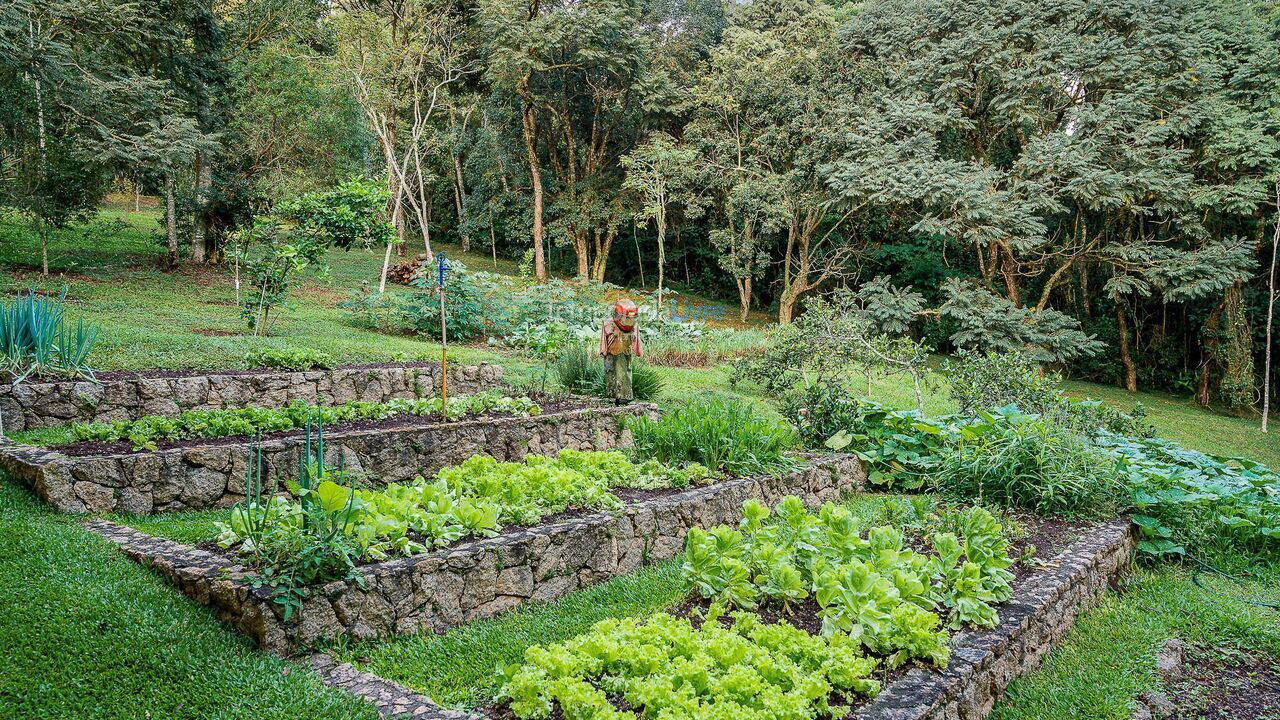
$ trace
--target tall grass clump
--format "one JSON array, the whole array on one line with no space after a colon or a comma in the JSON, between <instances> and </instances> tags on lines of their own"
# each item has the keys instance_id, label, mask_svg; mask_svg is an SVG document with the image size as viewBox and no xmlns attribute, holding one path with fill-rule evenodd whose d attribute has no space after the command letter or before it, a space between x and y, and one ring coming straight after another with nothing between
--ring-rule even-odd
<instances>
[{"instance_id":1,"label":"tall grass clump","mask_svg":"<svg viewBox=\"0 0 1280 720\"><path fill-rule=\"evenodd\" d=\"M82 317L73 326L64 317L64 304L67 291L65 285L57 299L41 297L33 289L25 293L20 291L14 300L0 306L0 357L1 369L17 381L34 376L53 376L94 378L87 359L98 338L99 327L85 323Z\"/></svg>"},{"instance_id":2,"label":"tall grass clump","mask_svg":"<svg viewBox=\"0 0 1280 720\"><path fill-rule=\"evenodd\" d=\"M957 497L1027 509L1038 513L1081 518L1112 517L1129 502L1129 494L1121 479L1116 460L1089 444L1084 437L1033 415L1024 415L1012 406L991 411L983 411L961 430L957 444L943 454L935 475L937 487L945 493Z\"/></svg>"},{"instance_id":3,"label":"tall grass clump","mask_svg":"<svg viewBox=\"0 0 1280 720\"><path fill-rule=\"evenodd\" d=\"M603 396L605 391L603 363L600 357L583 346L576 345L566 348L557 361L555 370L558 381L567 391L583 395ZM660 395L665 385L665 377L662 372L638 359L632 359L632 383L634 399L642 401L653 400Z\"/></svg>"},{"instance_id":4,"label":"tall grass clump","mask_svg":"<svg viewBox=\"0 0 1280 720\"><path fill-rule=\"evenodd\" d=\"M710 468L736 475L767 473L774 474L795 468L799 462L787 453L798 446L798 436L788 425L756 415L748 405L736 398L712 395L696 399L667 413L660 419L638 418L630 422L636 453L643 457L653 458L665 463L695 462Z\"/></svg>"}]
</instances>

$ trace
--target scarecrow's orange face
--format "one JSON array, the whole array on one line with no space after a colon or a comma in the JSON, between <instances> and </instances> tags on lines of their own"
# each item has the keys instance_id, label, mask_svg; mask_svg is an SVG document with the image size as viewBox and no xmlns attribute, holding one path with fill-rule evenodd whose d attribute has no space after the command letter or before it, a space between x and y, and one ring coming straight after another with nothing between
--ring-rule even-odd
<instances>
[{"instance_id":1,"label":"scarecrow's orange face","mask_svg":"<svg viewBox=\"0 0 1280 720\"><path fill-rule=\"evenodd\" d=\"M618 327L625 331L630 332L635 326L638 313L638 309L634 302L628 300L624 300L616 303L614 307L614 320Z\"/></svg>"}]
</instances>

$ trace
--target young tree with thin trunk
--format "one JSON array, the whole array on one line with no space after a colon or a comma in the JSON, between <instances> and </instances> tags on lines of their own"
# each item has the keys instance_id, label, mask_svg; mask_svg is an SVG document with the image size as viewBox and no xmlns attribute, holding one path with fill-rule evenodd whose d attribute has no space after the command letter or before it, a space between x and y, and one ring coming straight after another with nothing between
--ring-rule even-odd
<instances>
[{"instance_id":1,"label":"young tree with thin trunk","mask_svg":"<svg viewBox=\"0 0 1280 720\"><path fill-rule=\"evenodd\" d=\"M627 174L622 186L635 193L637 198L637 218L654 221L657 241L657 300L661 305L664 286L665 244L669 206L674 203L697 204L688 200L697 155L696 151L678 145L674 138L665 133L654 133L631 153L621 159Z\"/></svg>"}]
</instances>

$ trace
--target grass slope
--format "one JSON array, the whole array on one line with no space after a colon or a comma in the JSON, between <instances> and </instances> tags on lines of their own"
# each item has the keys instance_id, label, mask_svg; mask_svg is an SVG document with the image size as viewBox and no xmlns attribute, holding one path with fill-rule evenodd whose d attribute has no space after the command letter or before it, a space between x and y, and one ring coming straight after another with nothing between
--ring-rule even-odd
<instances>
[{"instance_id":1,"label":"grass slope","mask_svg":"<svg viewBox=\"0 0 1280 720\"><path fill-rule=\"evenodd\" d=\"M249 641L224 627L211 614L176 594L157 577L78 525L79 518L53 513L27 492L6 481L0 483L0 642L6 660L0 663L0 717L32 720L86 718L97 720L136 720L140 718L208 720L293 720L297 718L375 720L378 716L373 707L341 692L329 690L308 670L255 650Z\"/></svg>"}]
</instances>

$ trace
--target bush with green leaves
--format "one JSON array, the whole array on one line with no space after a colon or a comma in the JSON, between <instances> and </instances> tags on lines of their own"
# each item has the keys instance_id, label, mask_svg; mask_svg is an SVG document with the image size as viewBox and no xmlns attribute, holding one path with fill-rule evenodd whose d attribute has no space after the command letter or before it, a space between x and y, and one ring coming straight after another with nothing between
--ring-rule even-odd
<instances>
[{"instance_id":1,"label":"bush with green leaves","mask_svg":"<svg viewBox=\"0 0 1280 720\"><path fill-rule=\"evenodd\" d=\"M657 421L644 416L628 421L637 454L670 463L695 462L733 475L776 474L795 469L801 463L789 453L799 444L796 433L788 425L760 416L742 400L731 396L710 395L692 399L666 413Z\"/></svg>"},{"instance_id":2,"label":"bush with green leaves","mask_svg":"<svg viewBox=\"0 0 1280 720\"><path fill-rule=\"evenodd\" d=\"M1068 397L1061 389L1062 377L1055 373L1045 373L1038 362L1024 353L989 351L985 353L961 352L946 360L943 367L949 382L949 395L958 406L960 415L971 416L984 409L1014 405L1026 413L1039 415L1055 423L1087 433L1102 428L1118 433L1140 437L1152 437L1156 431L1146 420L1146 408L1139 402L1131 413L1125 413L1094 400L1078 400Z\"/></svg>"},{"instance_id":3,"label":"bush with green leaves","mask_svg":"<svg viewBox=\"0 0 1280 720\"><path fill-rule=\"evenodd\" d=\"M753 613L735 612L726 628L719 608L712 608L697 628L687 619L660 613L643 618L609 619L597 623L590 631L561 644L529 647L522 662L502 669L502 685L495 698L507 704L517 719L538 720L550 717L557 707L574 720L635 720L639 718L701 718L731 720L802 720L844 717L848 708L839 704L879 693L879 682L869 677L877 661L862 656L848 636L816 637L786 623L766 623ZM615 698L634 710L618 709Z\"/></svg>"},{"instance_id":4,"label":"bush with green leaves","mask_svg":"<svg viewBox=\"0 0 1280 720\"><path fill-rule=\"evenodd\" d=\"M934 475L935 485L945 493L957 497L1027 509L1038 513L1089 518L1114 516L1127 505L1116 461L1090 444L1085 437L1037 416L1022 414L1014 405L979 413L960 427L956 442L943 453Z\"/></svg>"},{"instance_id":5,"label":"bush with green leaves","mask_svg":"<svg viewBox=\"0 0 1280 720\"><path fill-rule=\"evenodd\" d=\"M82 317L72 326L63 314L67 290L65 285L57 298L42 297L33 289L25 293L19 291L13 301L0 304L0 368L16 382L32 376L84 378L93 379L93 371L88 362L88 356L96 343L99 332L98 326L86 323Z\"/></svg>"},{"instance_id":6,"label":"bush with green leaves","mask_svg":"<svg viewBox=\"0 0 1280 720\"><path fill-rule=\"evenodd\" d=\"M584 345L576 344L565 348L556 362L555 371L559 384L571 393L603 397L605 393L603 359ZM632 361L632 387L635 400L642 401L654 400L661 394L666 381L664 373L659 369L649 365L641 359L635 357Z\"/></svg>"},{"instance_id":7,"label":"bush with green leaves","mask_svg":"<svg viewBox=\"0 0 1280 720\"><path fill-rule=\"evenodd\" d=\"M777 506L769 523L770 511L755 500L744 503L740 530L723 525L709 530L694 528L688 533L682 575L690 590L716 603L747 609L776 604L787 614L792 606L812 596L819 607L824 637L843 632L872 652L886 656L886 665L892 669L916 657L945 668L949 655L947 632L940 627L944 618L953 629L966 625L992 627L999 621L994 606L1011 596L1011 561L999 521L979 506L955 514L952 521L962 533L936 532L928 538L934 552L931 556L908 548L903 530L887 525L864 530L846 507L827 502L817 513L810 513L798 497L788 496Z\"/></svg>"},{"instance_id":8,"label":"bush with green leaves","mask_svg":"<svg viewBox=\"0 0 1280 720\"><path fill-rule=\"evenodd\" d=\"M506 321L499 315L503 310L502 304L493 302L473 280L462 261L445 259L446 271L444 300L446 315L446 330L450 340L467 341L491 334ZM409 281L415 292L401 301L396 310L403 326L421 335L435 339L441 339L439 273L435 266L423 266Z\"/></svg>"},{"instance_id":9,"label":"bush with green leaves","mask_svg":"<svg viewBox=\"0 0 1280 720\"><path fill-rule=\"evenodd\" d=\"M434 396L420 399L397 398L384 402L357 401L335 406L312 405L298 400L282 408L247 407L234 409L187 410L175 417L153 416L102 423L78 423L70 426L72 442L96 441L103 442L131 441L134 450L157 450L157 441L173 441L186 439L244 436L301 429L315 422L330 425L360 421L382 420L402 415L429 417L442 415L443 406L442 397ZM542 409L527 396L509 396L496 389L469 395L454 396L447 404L447 420L455 420L472 414L507 413L518 416L540 415Z\"/></svg>"},{"instance_id":10,"label":"bush with green leaves","mask_svg":"<svg viewBox=\"0 0 1280 720\"><path fill-rule=\"evenodd\" d=\"M337 480L325 480L296 500L252 500L235 508L229 522L219 525L219 543L225 547L239 546L241 551L259 556L258 528L268 527L276 536L302 532L312 512L307 499L333 511L344 501L348 506L341 529L357 558L380 560L393 556L408 556L448 545L470 536L493 537L505 524L529 525L572 507L602 510L622 508L623 503L612 491L618 488L656 489L703 484L714 477L707 468L692 464L674 468L656 461L634 462L621 452L585 452L564 449L555 457L530 455L520 462L502 462L477 454L461 464L441 469L432 479L420 478L409 484L392 483L376 491L345 487ZM299 495L296 485L289 489Z\"/></svg>"},{"instance_id":11,"label":"bush with green leaves","mask_svg":"<svg viewBox=\"0 0 1280 720\"><path fill-rule=\"evenodd\" d=\"M823 445L832 450L853 452L863 460L869 471L869 482L892 489L915 490L927 484L958 437L959 427L955 416L928 417L917 410L898 410L882 404L840 393L817 393L806 405L784 407L809 446Z\"/></svg>"},{"instance_id":12,"label":"bush with green leaves","mask_svg":"<svg viewBox=\"0 0 1280 720\"><path fill-rule=\"evenodd\" d=\"M259 348L246 353L245 362L250 368L269 367L301 371L315 369L332 369L338 366L336 362L329 353L307 348Z\"/></svg>"}]
</instances>

